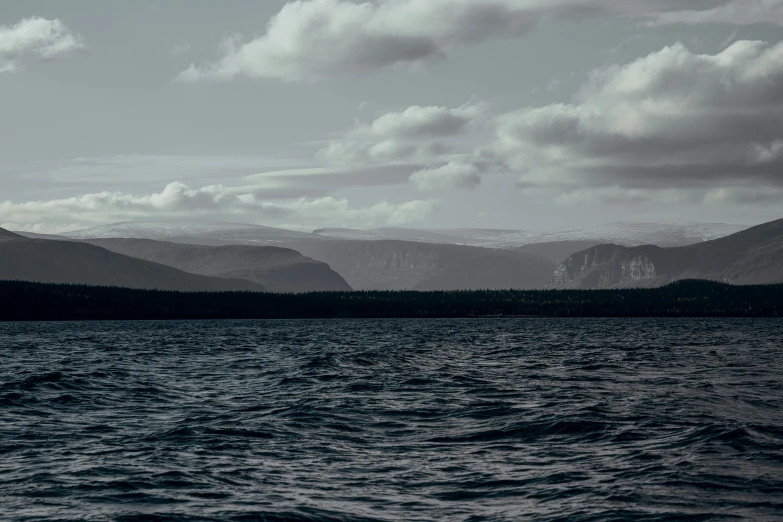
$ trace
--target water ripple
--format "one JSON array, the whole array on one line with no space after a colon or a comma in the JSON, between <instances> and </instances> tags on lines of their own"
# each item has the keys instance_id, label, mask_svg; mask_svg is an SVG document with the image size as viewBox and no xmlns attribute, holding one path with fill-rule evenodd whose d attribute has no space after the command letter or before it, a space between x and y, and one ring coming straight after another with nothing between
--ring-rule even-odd
<instances>
[{"instance_id":1,"label":"water ripple","mask_svg":"<svg viewBox=\"0 0 783 522\"><path fill-rule=\"evenodd\" d=\"M0 333L0 520L234 521L499 520L779 520L783 518L783 322L778 320L571 320L522 318L513 320L148 322L1 324Z\"/></svg>"}]
</instances>

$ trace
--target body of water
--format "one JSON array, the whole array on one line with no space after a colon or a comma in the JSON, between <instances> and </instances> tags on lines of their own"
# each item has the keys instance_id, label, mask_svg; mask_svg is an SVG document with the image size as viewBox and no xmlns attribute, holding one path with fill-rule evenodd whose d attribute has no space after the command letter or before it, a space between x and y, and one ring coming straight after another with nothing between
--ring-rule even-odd
<instances>
[{"instance_id":1,"label":"body of water","mask_svg":"<svg viewBox=\"0 0 783 522\"><path fill-rule=\"evenodd\" d=\"M705 520L722 519L779 520L783 518L783 320L605 320L517 319L456 320L35 323L0 324L0 520L216 520L259 521L461 520Z\"/></svg>"}]
</instances>

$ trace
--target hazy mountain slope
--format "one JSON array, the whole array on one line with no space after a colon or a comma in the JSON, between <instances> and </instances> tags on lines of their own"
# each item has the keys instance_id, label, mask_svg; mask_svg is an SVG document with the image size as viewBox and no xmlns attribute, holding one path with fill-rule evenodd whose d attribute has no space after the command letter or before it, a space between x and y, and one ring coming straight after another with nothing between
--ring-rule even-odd
<instances>
[{"instance_id":1,"label":"hazy mountain slope","mask_svg":"<svg viewBox=\"0 0 783 522\"><path fill-rule=\"evenodd\" d=\"M28 238L33 239L53 240L58 241L76 241L69 237L60 235L35 233L23 231L14 231L15 234Z\"/></svg>"},{"instance_id":2,"label":"hazy mountain slope","mask_svg":"<svg viewBox=\"0 0 783 522\"><path fill-rule=\"evenodd\" d=\"M157 240L170 241L183 237L190 237L204 239L209 239L236 244L275 244L300 239L310 239L323 240L324 238L313 234L250 224L226 223L197 223L193 224L154 222L125 222L95 227L83 230L62 234L75 239L124 238L141 238Z\"/></svg>"},{"instance_id":3,"label":"hazy mountain slope","mask_svg":"<svg viewBox=\"0 0 783 522\"><path fill-rule=\"evenodd\" d=\"M65 283L183 291L264 291L262 286L248 281L233 279L223 279L191 274L173 268L111 252L97 246L78 242L69 242L29 239L0 229L0 280L17 280L54 283Z\"/></svg>"},{"instance_id":4,"label":"hazy mountain slope","mask_svg":"<svg viewBox=\"0 0 783 522\"><path fill-rule=\"evenodd\" d=\"M327 263L345 278L352 287L358 290L396 290L400 289L427 290L497 289L524 289L543 288L551 278L555 264L543 258L524 253L495 249L396 241L334 241L321 242L296 242L290 246L310 257Z\"/></svg>"},{"instance_id":5,"label":"hazy mountain slope","mask_svg":"<svg viewBox=\"0 0 783 522\"><path fill-rule=\"evenodd\" d=\"M303 256L294 250L275 247L261 247L237 245L215 247L172 243L142 239L95 239L88 242L115 252L177 268L187 272L209 276L242 278L262 285L270 292L351 291L350 287L343 278L326 264Z\"/></svg>"},{"instance_id":6,"label":"hazy mountain slope","mask_svg":"<svg viewBox=\"0 0 783 522\"><path fill-rule=\"evenodd\" d=\"M562 288L610 288L659 286L678 279L701 278L739 284L783 283L783 219L751 228L727 237L685 247L673 248L662 248L653 246L625 247L614 245L602 245L574 254L555 270L553 285Z\"/></svg>"},{"instance_id":7,"label":"hazy mountain slope","mask_svg":"<svg viewBox=\"0 0 783 522\"><path fill-rule=\"evenodd\" d=\"M555 264L543 258L525 253L462 246L393 241L341 241L313 234L308 234L242 225L192 225L135 223L123 223L67 234L74 237L91 238L99 234L152 239L164 237L173 243L212 246L243 245L275 245L293 249L308 257L327 264L340 275L355 289L435 289L542 288L550 281Z\"/></svg>"},{"instance_id":8,"label":"hazy mountain slope","mask_svg":"<svg viewBox=\"0 0 783 522\"><path fill-rule=\"evenodd\" d=\"M630 246L653 244L661 246L683 246L723 237L748 228L743 226L718 223L701 223L680 225L648 223L612 223L546 230L439 229L384 228L369 230L337 229L323 229L310 233L239 223L198 223L194 224L141 222L124 222L62 234L77 239L116 238L142 238L178 242L194 242L213 244L246 244L283 246L291 241L368 240L395 240L442 244L450 244L510 249L530 244L579 241L593 241L599 243L612 243Z\"/></svg>"},{"instance_id":9,"label":"hazy mountain slope","mask_svg":"<svg viewBox=\"0 0 783 522\"><path fill-rule=\"evenodd\" d=\"M540 243L536 243L515 248L514 250L540 256L559 264L575 253L597 246L602 243L594 241L558 241L560 242Z\"/></svg>"},{"instance_id":10,"label":"hazy mountain slope","mask_svg":"<svg viewBox=\"0 0 783 522\"><path fill-rule=\"evenodd\" d=\"M511 249L530 244L587 241L599 243L613 243L631 246L654 244L661 246L683 246L723 237L748 228L743 226L718 223L672 224L618 222L578 227L557 228L549 230L438 229L383 228L374 230L326 229L317 230L313 233L324 238L362 240L400 240L433 243L454 244Z\"/></svg>"}]
</instances>

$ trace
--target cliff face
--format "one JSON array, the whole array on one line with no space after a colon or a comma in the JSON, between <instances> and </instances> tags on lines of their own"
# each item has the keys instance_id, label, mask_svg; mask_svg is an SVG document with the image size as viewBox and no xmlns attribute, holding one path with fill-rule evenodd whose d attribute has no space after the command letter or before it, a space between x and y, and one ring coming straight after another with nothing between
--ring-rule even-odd
<instances>
[{"instance_id":1,"label":"cliff face","mask_svg":"<svg viewBox=\"0 0 783 522\"><path fill-rule=\"evenodd\" d=\"M655 261L658 247L645 247L629 248L616 245L600 245L573 255L557 267L554 273L552 285L559 288L610 288L659 286L668 282L666 274L660 274Z\"/></svg>"},{"instance_id":2,"label":"cliff face","mask_svg":"<svg viewBox=\"0 0 783 522\"><path fill-rule=\"evenodd\" d=\"M673 248L662 248L654 246L626 247L615 245L601 245L574 254L556 268L551 287L559 288L601 289L660 286L679 279L705 279L736 284L766 284L783 282L783 220L778 220L723 238L685 247Z\"/></svg>"},{"instance_id":3,"label":"cliff face","mask_svg":"<svg viewBox=\"0 0 783 522\"><path fill-rule=\"evenodd\" d=\"M334 240L330 241L297 243L289 245L308 256L326 263L343 276L355 290L436 290L531 289L544 288L550 279L556 264L541 257L519 252L456 245L434 244L399 241L383 241Z\"/></svg>"}]
</instances>

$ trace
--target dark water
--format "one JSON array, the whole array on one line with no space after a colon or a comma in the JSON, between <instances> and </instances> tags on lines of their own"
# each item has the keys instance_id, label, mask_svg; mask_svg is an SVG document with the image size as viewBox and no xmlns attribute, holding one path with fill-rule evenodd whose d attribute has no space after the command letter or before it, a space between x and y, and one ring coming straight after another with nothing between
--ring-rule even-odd
<instances>
[{"instance_id":1,"label":"dark water","mask_svg":"<svg viewBox=\"0 0 783 522\"><path fill-rule=\"evenodd\" d=\"M783 320L586 320L516 319L510 320L378 321L307 321L14 324L0 325L0 520L640 520L783 519Z\"/></svg>"}]
</instances>

